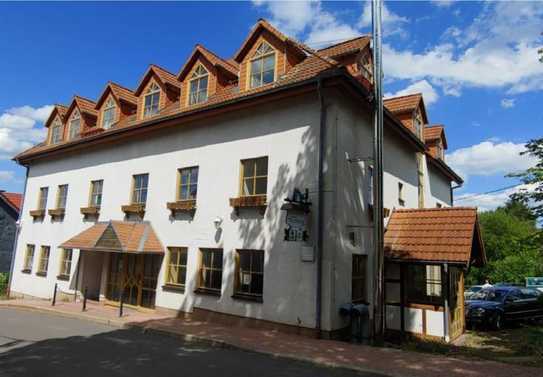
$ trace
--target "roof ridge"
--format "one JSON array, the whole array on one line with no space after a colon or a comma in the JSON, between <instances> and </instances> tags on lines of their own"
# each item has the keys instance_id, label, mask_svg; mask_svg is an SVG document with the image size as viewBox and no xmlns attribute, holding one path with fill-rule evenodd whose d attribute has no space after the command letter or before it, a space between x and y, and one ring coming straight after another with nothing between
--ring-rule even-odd
<instances>
[{"instance_id":1,"label":"roof ridge","mask_svg":"<svg viewBox=\"0 0 543 377\"><path fill-rule=\"evenodd\" d=\"M371 38L370 34L363 34L352 38L346 39L340 42L330 45L329 46L317 49L317 51L321 52L322 51L336 47L342 44L348 43L358 39L367 38Z\"/></svg>"},{"instance_id":2,"label":"roof ridge","mask_svg":"<svg viewBox=\"0 0 543 377\"><path fill-rule=\"evenodd\" d=\"M415 93L398 96L389 97L384 99L385 101L390 100L400 99L403 98L416 96L420 96L422 99L422 92L417 92L419 93Z\"/></svg>"},{"instance_id":3,"label":"roof ridge","mask_svg":"<svg viewBox=\"0 0 543 377\"><path fill-rule=\"evenodd\" d=\"M108 85L114 85L126 90L127 90L133 93L133 90L126 87L117 83L112 81L108 81Z\"/></svg>"},{"instance_id":4,"label":"roof ridge","mask_svg":"<svg viewBox=\"0 0 543 377\"><path fill-rule=\"evenodd\" d=\"M168 74L173 76L174 77L176 76L171 72L164 68L154 63L150 63L150 67L153 67L158 68L158 69L163 71Z\"/></svg>"},{"instance_id":5,"label":"roof ridge","mask_svg":"<svg viewBox=\"0 0 543 377\"><path fill-rule=\"evenodd\" d=\"M95 102L85 97L75 94L74 96L74 100L79 99L83 100L84 101L90 102L94 104L95 104Z\"/></svg>"},{"instance_id":6,"label":"roof ridge","mask_svg":"<svg viewBox=\"0 0 543 377\"><path fill-rule=\"evenodd\" d=\"M477 207L465 206L460 206L458 207L448 207L434 208L436 207L428 208L412 208L394 209L394 212L421 212L440 211L444 211L465 210L477 210Z\"/></svg>"}]
</instances>

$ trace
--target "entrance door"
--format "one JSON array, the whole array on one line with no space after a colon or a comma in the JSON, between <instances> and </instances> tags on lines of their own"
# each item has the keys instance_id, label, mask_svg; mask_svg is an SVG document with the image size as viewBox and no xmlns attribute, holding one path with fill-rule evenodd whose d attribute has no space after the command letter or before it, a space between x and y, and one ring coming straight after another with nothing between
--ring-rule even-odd
<instances>
[{"instance_id":1,"label":"entrance door","mask_svg":"<svg viewBox=\"0 0 543 377\"><path fill-rule=\"evenodd\" d=\"M128 305L154 308L155 302L157 278L161 262L160 256L154 255L144 255L112 253L110 257L110 263L108 275L107 298L113 301L119 301L121 290L123 293L123 302Z\"/></svg>"},{"instance_id":2,"label":"entrance door","mask_svg":"<svg viewBox=\"0 0 543 377\"><path fill-rule=\"evenodd\" d=\"M464 275L462 269L451 266L449 275L450 287L449 297L450 307L450 337L452 341L464 332L465 323L464 310L464 299L463 295L464 287Z\"/></svg>"}]
</instances>

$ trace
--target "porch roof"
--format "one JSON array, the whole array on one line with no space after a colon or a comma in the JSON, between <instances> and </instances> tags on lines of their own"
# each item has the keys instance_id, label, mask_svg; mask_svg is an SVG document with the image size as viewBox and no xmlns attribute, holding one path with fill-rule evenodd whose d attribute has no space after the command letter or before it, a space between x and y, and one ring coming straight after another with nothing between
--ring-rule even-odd
<instances>
[{"instance_id":1,"label":"porch roof","mask_svg":"<svg viewBox=\"0 0 543 377\"><path fill-rule=\"evenodd\" d=\"M448 208L415 209L394 210L388 223L384 238L385 256L388 260L419 262L431 262L461 264L467 266L472 264L480 266L486 264L486 258L481 236L476 208L466 207L452 207Z\"/></svg>"},{"instance_id":2,"label":"porch roof","mask_svg":"<svg viewBox=\"0 0 543 377\"><path fill-rule=\"evenodd\" d=\"M161 243L149 222L107 221L109 222L97 222L92 226L66 241L59 246L62 248L72 248L95 251L121 252L130 253L143 253L164 254L164 249Z\"/></svg>"}]
</instances>

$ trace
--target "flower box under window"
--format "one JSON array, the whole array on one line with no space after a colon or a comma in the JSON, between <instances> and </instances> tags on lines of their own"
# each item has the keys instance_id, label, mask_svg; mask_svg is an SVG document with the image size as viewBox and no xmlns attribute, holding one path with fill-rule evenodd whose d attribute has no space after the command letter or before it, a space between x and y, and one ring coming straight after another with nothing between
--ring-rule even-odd
<instances>
[{"instance_id":1,"label":"flower box under window","mask_svg":"<svg viewBox=\"0 0 543 377\"><path fill-rule=\"evenodd\" d=\"M80 208L80 213L84 215L85 216L98 216L100 212L100 207L96 206L92 206L88 207L84 207Z\"/></svg>"},{"instance_id":2,"label":"flower box under window","mask_svg":"<svg viewBox=\"0 0 543 377\"><path fill-rule=\"evenodd\" d=\"M167 204L167 208L171 211L172 215L175 215L175 213L180 212L194 212L196 209L196 200L180 200L178 201L172 202L168 202Z\"/></svg>"},{"instance_id":3,"label":"flower box under window","mask_svg":"<svg viewBox=\"0 0 543 377\"><path fill-rule=\"evenodd\" d=\"M145 212L145 204L141 204L135 203L137 204L133 204L125 205L121 206L121 210L128 216L129 215L137 215L143 217L143 216Z\"/></svg>"},{"instance_id":4,"label":"flower box under window","mask_svg":"<svg viewBox=\"0 0 543 377\"><path fill-rule=\"evenodd\" d=\"M234 208L237 214L240 208L254 208L260 210L261 214L265 212L267 205L267 195L254 195L252 196L243 196L235 198L230 198L230 206Z\"/></svg>"},{"instance_id":5,"label":"flower box under window","mask_svg":"<svg viewBox=\"0 0 543 377\"><path fill-rule=\"evenodd\" d=\"M65 209L63 208L58 208L54 209L49 209L48 211L49 215L53 218L60 218L64 217L65 213Z\"/></svg>"},{"instance_id":6,"label":"flower box under window","mask_svg":"<svg viewBox=\"0 0 543 377\"><path fill-rule=\"evenodd\" d=\"M32 210L29 212L31 217L32 217L35 219L39 219L44 217L46 212L45 209L38 209L36 210Z\"/></svg>"}]
</instances>

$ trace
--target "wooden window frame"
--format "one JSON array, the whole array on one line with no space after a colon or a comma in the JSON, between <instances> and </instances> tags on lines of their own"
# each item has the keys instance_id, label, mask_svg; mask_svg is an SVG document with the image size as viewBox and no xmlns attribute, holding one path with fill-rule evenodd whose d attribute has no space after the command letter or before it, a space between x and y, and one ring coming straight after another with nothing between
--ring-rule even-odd
<instances>
[{"instance_id":1,"label":"wooden window frame","mask_svg":"<svg viewBox=\"0 0 543 377\"><path fill-rule=\"evenodd\" d=\"M420 304L425 304L439 306L443 304L443 294L444 294L442 286L443 282L443 275L442 266L437 264L421 264L408 264L407 269L405 285L406 289L406 299L407 303ZM439 273L439 279L432 279L428 277L428 267L435 268ZM439 290L439 294L430 294L433 289ZM416 276L417 273L421 273L423 271L424 276ZM420 269L419 272L415 270Z\"/></svg>"},{"instance_id":2,"label":"wooden window frame","mask_svg":"<svg viewBox=\"0 0 543 377\"><path fill-rule=\"evenodd\" d=\"M89 203L89 207L91 207L100 208L102 203L103 197L103 179L100 179L96 180L92 180L90 183ZM98 183L100 183L100 189L99 193L95 193L95 188ZM94 198L95 198L99 196L100 198L100 204L96 204Z\"/></svg>"},{"instance_id":3,"label":"wooden window frame","mask_svg":"<svg viewBox=\"0 0 543 377\"><path fill-rule=\"evenodd\" d=\"M188 269L188 247L168 247L168 257L166 266L165 281L165 285L163 288L176 290L185 291ZM182 283L176 279L179 277L179 270L184 268L185 272L185 279ZM184 254L185 264L181 263L183 252ZM172 255L176 253L175 261L174 262ZM172 275L172 267L175 271L175 275ZM176 281L173 280L174 276Z\"/></svg>"},{"instance_id":4,"label":"wooden window frame","mask_svg":"<svg viewBox=\"0 0 543 377\"><path fill-rule=\"evenodd\" d=\"M278 53L276 49L268 42L265 40L261 40L252 58L247 62L248 66L247 70L248 74L247 81L247 89L254 89L262 87L268 85L273 84L277 79L277 73ZM272 55L274 56L273 79L270 83L264 83L263 76L264 78L264 58L268 57ZM260 85L253 86L252 80L253 72L253 62L258 60L262 60L261 69L259 73L260 75L261 81ZM268 45L272 51L261 54L258 54L258 49L264 44Z\"/></svg>"},{"instance_id":5,"label":"wooden window frame","mask_svg":"<svg viewBox=\"0 0 543 377\"><path fill-rule=\"evenodd\" d=\"M352 254L352 258L351 265L352 263L351 278L351 297L352 303L368 303L367 276L367 270L368 256L365 254ZM355 282L361 282L361 284L363 291L359 298L358 296L354 289L355 285ZM358 268L357 265L362 261L362 267ZM357 271L359 269L362 271ZM360 261L357 260L360 259Z\"/></svg>"},{"instance_id":6,"label":"wooden window frame","mask_svg":"<svg viewBox=\"0 0 543 377\"><path fill-rule=\"evenodd\" d=\"M160 102L162 94L162 90L159 84L155 80L151 80L147 88L145 95L143 96L142 109L142 118L146 118L154 116L160 113ZM154 107L154 102L151 101L149 105L146 105L147 98L158 94L156 102L156 111L151 113L147 111ZM153 86L156 86L156 88L152 89Z\"/></svg>"},{"instance_id":7,"label":"wooden window frame","mask_svg":"<svg viewBox=\"0 0 543 377\"><path fill-rule=\"evenodd\" d=\"M51 128L51 136L50 143L53 144L57 144L63 141L63 137L62 132L63 125L59 118L57 116L52 123ZM55 130L58 130L58 134L56 134L57 138L55 136Z\"/></svg>"},{"instance_id":8,"label":"wooden window frame","mask_svg":"<svg viewBox=\"0 0 543 377\"><path fill-rule=\"evenodd\" d=\"M73 249L61 249L61 257L59 263L59 274L56 278L63 280L67 280L71 274L71 270L73 258Z\"/></svg>"},{"instance_id":9,"label":"wooden window frame","mask_svg":"<svg viewBox=\"0 0 543 377\"><path fill-rule=\"evenodd\" d=\"M178 179L177 186L176 201L188 201L197 199L198 191L199 170L199 166L195 165L197 166L192 166L178 169ZM188 183L183 183L183 171L189 171L189 176ZM190 196L190 187L196 185L196 194L193 199ZM189 196L185 198L182 197L182 189L185 185L188 189ZM191 175L193 169L197 170L197 174L196 183L192 183L192 173Z\"/></svg>"},{"instance_id":10,"label":"wooden window frame","mask_svg":"<svg viewBox=\"0 0 543 377\"><path fill-rule=\"evenodd\" d=\"M114 125L116 121L117 109L117 105L114 99L111 96L106 100L104 109L102 111L101 127L106 130L112 127L113 123ZM106 115L108 112L112 112L111 122L106 124Z\"/></svg>"},{"instance_id":11,"label":"wooden window frame","mask_svg":"<svg viewBox=\"0 0 543 377\"><path fill-rule=\"evenodd\" d=\"M199 273L198 284L197 288L195 292L220 296L222 291L222 281L224 265L224 250L221 248L200 248L199 251ZM208 287L205 281L205 273L208 269L210 272L210 276L212 277L214 271L220 271L220 288L212 288L212 280ZM209 253L207 252L211 253L211 259L210 266L204 266L204 253ZM221 263L221 269L214 267L214 261L218 253L220 253Z\"/></svg>"},{"instance_id":12,"label":"wooden window frame","mask_svg":"<svg viewBox=\"0 0 543 377\"><path fill-rule=\"evenodd\" d=\"M45 187L40 187L39 191L38 204L38 210L46 210L47 206L48 197L49 187L47 186Z\"/></svg>"},{"instance_id":13,"label":"wooden window frame","mask_svg":"<svg viewBox=\"0 0 543 377\"><path fill-rule=\"evenodd\" d=\"M42 245L40 249L40 254L38 262L38 267L36 273L36 275L41 276L47 276L48 269L49 265L50 253L50 246L44 245Z\"/></svg>"},{"instance_id":14,"label":"wooden window frame","mask_svg":"<svg viewBox=\"0 0 543 377\"><path fill-rule=\"evenodd\" d=\"M235 252L235 270L234 293L233 298L246 299L253 301L261 302L263 301L264 285L265 256L265 250L247 249L237 249ZM255 275L262 277L262 292L258 293L242 291L242 275L250 275L251 282ZM250 253L250 263L249 270L241 270L241 253ZM262 258L261 267L262 265L262 271L253 270L253 259L256 254L261 254L257 256ZM250 282L249 284L249 291L250 289Z\"/></svg>"},{"instance_id":15,"label":"wooden window frame","mask_svg":"<svg viewBox=\"0 0 543 377\"><path fill-rule=\"evenodd\" d=\"M33 244L27 244L26 247L23 263L23 267L22 272L25 273L31 273L33 266L34 259L35 255L35 245Z\"/></svg>"},{"instance_id":16,"label":"wooden window frame","mask_svg":"<svg viewBox=\"0 0 543 377\"><path fill-rule=\"evenodd\" d=\"M147 173L143 173L141 174L136 174L132 176L132 187L131 192L130 203L133 205L145 205L147 201L148 190L149 184L149 174ZM145 187L142 186L141 188L136 187L138 177L143 177L146 176L147 178L147 183ZM141 201L141 194L144 190L145 192L145 201ZM140 201L136 201L136 198L139 196Z\"/></svg>"},{"instance_id":17,"label":"wooden window frame","mask_svg":"<svg viewBox=\"0 0 543 377\"><path fill-rule=\"evenodd\" d=\"M269 160L268 156L262 156L254 158L244 159L240 161L240 176L239 189L240 197L244 197L259 196L267 195L268 184L269 168ZM261 193L256 193L256 179L266 178L266 188L265 192ZM257 175L257 161L266 159L266 175ZM254 164L254 175L245 177L245 170L246 168L245 163L251 163L252 161ZM253 188L252 193L248 194L245 193L244 186L245 180L253 179Z\"/></svg>"},{"instance_id":18,"label":"wooden window frame","mask_svg":"<svg viewBox=\"0 0 543 377\"><path fill-rule=\"evenodd\" d=\"M209 71L202 65L204 64L199 63L193 73L190 80L188 82L188 92L187 105L190 106L205 102L206 102L208 98L209 88ZM196 94L196 100L192 101L193 97L192 84L193 82L197 82L196 87L197 87ZM207 81L205 89L200 89L200 83L202 79L206 79ZM201 68L206 72L197 74L196 71ZM200 99L200 94L205 91L204 97Z\"/></svg>"},{"instance_id":19,"label":"wooden window frame","mask_svg":"<svg viewBox=\"0 0 543 377\"><path fill-rule=\"evenodd\" d=\"M69 124L69 129L68 136L69 140L73 140L77 139L80 135L81 134L82 118L80 111L76 108L73 113L70 119ZM78 127L77 134L74 135L73 130L73 126L75 121L79 121Z\"/></svg>"},{"instance_id":20,"label":"wooden window frame","mask_svg":"<svg viewBox=\"0 0 543 377\"><path fill-rule=\"evenodd\" d=\"M56 206L57 209L65 209L67 204L68 190L68 184L61 184L63 185L58 185L57 189ZM66 190L65 191L63 195L62 190Z\"/></svg>"}]
</instances>

